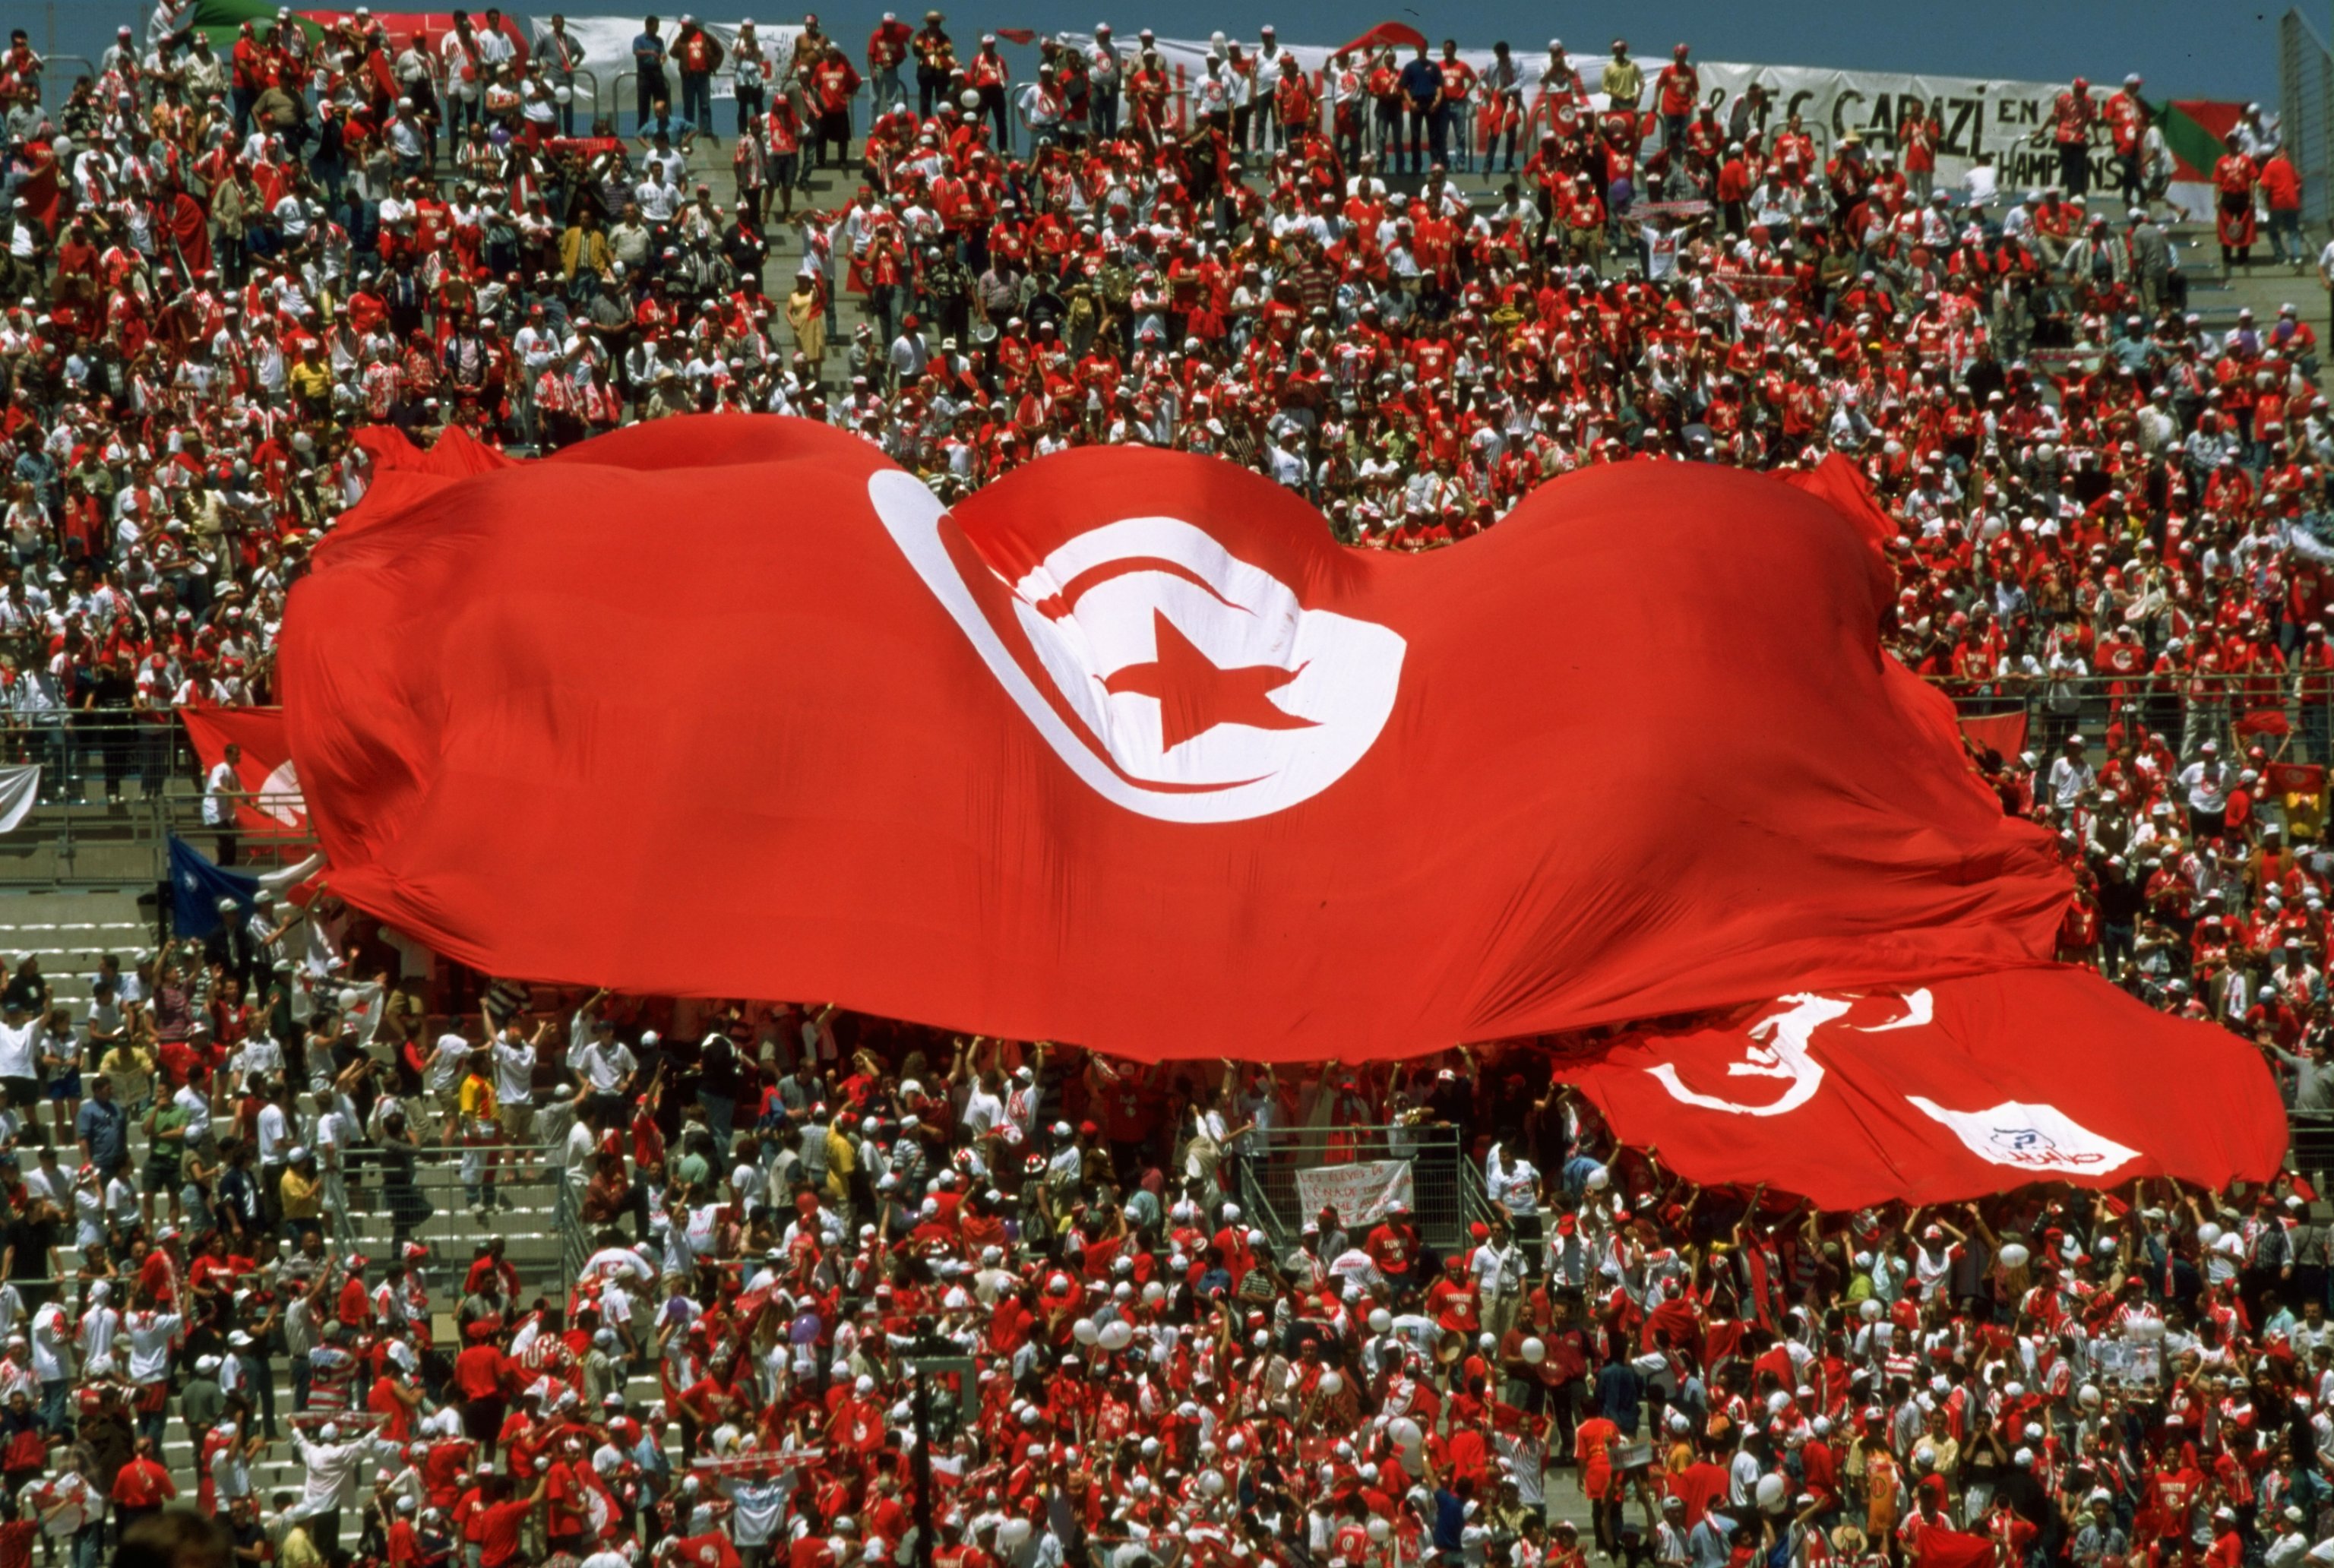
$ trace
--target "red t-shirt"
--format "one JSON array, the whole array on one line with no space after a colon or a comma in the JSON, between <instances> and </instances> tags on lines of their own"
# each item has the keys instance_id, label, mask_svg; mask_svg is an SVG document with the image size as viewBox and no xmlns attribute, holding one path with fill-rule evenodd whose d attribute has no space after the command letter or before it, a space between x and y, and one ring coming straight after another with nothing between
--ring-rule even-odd
<instances>
[{"instance_id":1,"label":"red t-shirt","mask_svg":"<svg viewBox=\"0 0 2334 1568\"><path fill-rule=\"evenodd\" d=\"M1394 1278L1406 1278L1415 1257L1415 1239L1406 1228L1397 1228L1390 1224L1382 1224L1370 1232L1365 1239L1365 1249L1383 1274Z\"/></svg>"},{"instance_id":2,"label":"red t-shirt","mask_svg":"<svg viewBox=\"0 0 2334 1568\"><path fill-rule=\"evenodd\" d=\"M381 1432L382 1437L402 1442L412 1437L410 1409L396 1396L396 1380L385 1373L377 1379L369 1392L366 1403L366 1409L385 1418Z\"/></svg>"},{"instance_id":3,"label":"red t-shirt","mask_svg":"<svg viewBox=\"0 0 2334 1568\"><path fill-rule=\"evenodd\" d=\"M466 1400L477 1400L493 1398L498 1393L505 1358L495 1346L480 1343L466 1349L457 1359L454 1372L454 1383Z\"/></svg>"},{"instance_id":4,"label":"red t-shirt","mask_svg":"<svg viewBox=\"0 0 2334 1568\"><path fill-rule=\"evenodd\" d=\"M423 1464L423 1477L433 1505L447 1508L458 1498L460 1489L455 1478L469 1458L471 1444L460 1441L441 1441L431 1446Z\"/></svg>"},{"instance_id":5,"label":"red t-shirt","mask_svg":"<svg viewBox=\"0 0 2334 1568\"><path fill-rule=\"evenodd\" d=\"M571 1536L582 1533L585 1527L585 1491L572 1465L563 1461L551 1466L548 1473L547 1496L549 1509L546 1534L551 1537Z\"/></svg>"},{"instance_id":6,"label":"red t-shirt","mask_svg":"<svg viewBox=\"0 0 2334 1568\"><path fill-rule=\"evenodd\" d=\"M485 1568L500 1568L513 1560L519 1552L521 1525L532 1509L533 1504L526 1499L516 1499L481 1508L481 1563Z\"/></svg>"},{"instance_id":7,"label":"red t-shirt","mask_svg":"<svg viewBox=\"0 0 2334 1568\"><path fill-rule=\"evenodd\" d=\"M111 1491L111 1500L122 1507L136 1508L155 1507L177 1496L177 1488L167 1470L153 1461L143 1458L134 1458L119 1472Z\"/></svg>"},{"instance_id":8,"label":"red t-shirt","mask_svg":"<svg viewBox=\"0 0 2334 1568\"><path fill-rule=\"evenodd\" d=\"M741 1561L733 1544L726 1534L717 1531L701 1535L679 1540L677 1551L680 1560L692 1568L739 1568ZM819 1544L824 1547L824 1539L820 1537Z\"/></svg>"},{"instance_id":9,"label":"red t-shirt","mask_svg":"<svg viewBox=\"0 0 2334 1568\"><path fill-rule=\"evenodd\" d=\"M191 1072L201 1060L200 1053L186 1040L163 1040L159 1046L159 1063L165 1081L173 1090L186 1086Z\"/></svg>"}]
</instances>

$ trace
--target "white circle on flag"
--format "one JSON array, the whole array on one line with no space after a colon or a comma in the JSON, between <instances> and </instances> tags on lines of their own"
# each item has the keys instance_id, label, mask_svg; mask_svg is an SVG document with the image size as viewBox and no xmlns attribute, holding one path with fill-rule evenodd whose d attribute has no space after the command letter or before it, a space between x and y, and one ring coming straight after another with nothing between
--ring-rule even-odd
<instances>
[{"instance_id":1,"label":"white circle on flag","mask_svg":"<svg viewBox=\"0 0 2334 1568\"><path fill-rule=\"evenodd\" d=\"M947 510L914 476L889 470L870 477L869 496L881 522L1023 713L1076 776L1114 803L1160 821L1224 822L1268 815L1317 795L1357 764L1383 732L1397 695L1407 642L1388 626L1303 605L1288 584L1232 553L1192 521L1147 515L1108 523L1068 539L1008 587L1013 625L1000 626L983 610L940 534ZM1053 687L1058 704L1038 687L1033 669ZM1007 644L1017 634L1027 661Z\"/></svg>"},{"instance_id":2,"label":"white circle on flag","mask_svg":"<svg viewBox=\"0 0 2334 1568\"><path fill-rule=\"evenodd\" d=\"M305 804L294 761L287 758L267 774L253 799L253 806L260 813L287 826L300 826L306 819Z\"/></svg>"}]
</instances>

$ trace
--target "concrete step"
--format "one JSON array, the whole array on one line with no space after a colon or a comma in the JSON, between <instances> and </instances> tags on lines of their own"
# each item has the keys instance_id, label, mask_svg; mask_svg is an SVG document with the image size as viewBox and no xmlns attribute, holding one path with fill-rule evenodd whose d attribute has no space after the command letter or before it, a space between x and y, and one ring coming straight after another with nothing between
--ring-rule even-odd
<instances>
[{"instance_id":1,"label":"concrete step","mask_svg":"<svg viewBox=\"0 0 2334 1568\"><path fill-rule=\"evenodd\" d=\"M152 889L145 883L123 880L109 883L92 882L65 889L14 891L0 895L0 931L19 928L34 933L114 928L125 924L144 924L139 899L151 896Z\"/></svg>"},{"instance_id":2,"label":"concrete step","mask_svg":"<svg viewBox=\"0 0 2334 1568\"><path fill-rule=\"evenodd\" d=\"M104 955L112 954L127 970L151 951L156 935L151 911L154 890L150 881L107 886L87 886L0 893L0 950L11 972L24 956L35 957L54 994L65 1001L81 1002L89 997L89 986Z\"/></svg>"},{"instance_id":3,"label":"concrete step","mask_svg":"<svg viewBox=\"0 0 2334 1568\"><path fill-rule=\"evenodd\" d=\"M265 1495L280 1487L296 1491L302 1486L306 1472L288 1438L271 1443L263 1456L251 1464L253 1484ZM200 1447L178 1413L174 1402L159 1456L183 1490L191 1492L198 1478L196 1462ZM623 1387L627 1407L637 1411L662 1398L661 1382L652 1369L632 1371ZM278 1380L274 1388L278 1430L287 1430L286 1420L293 1408L289 1380ZM677 1427L669 1432L667 1450L677 1459L680 1457Z\"/></svg>"}]
</instances>

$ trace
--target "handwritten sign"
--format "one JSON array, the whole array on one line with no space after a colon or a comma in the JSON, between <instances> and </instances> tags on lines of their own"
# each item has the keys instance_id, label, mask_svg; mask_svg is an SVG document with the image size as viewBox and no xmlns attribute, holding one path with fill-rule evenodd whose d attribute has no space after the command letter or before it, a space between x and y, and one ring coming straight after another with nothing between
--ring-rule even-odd
<instances>
[{"instance_id":1,"label":"handwritten sign","mask_svg":"<svg viewBox=\"0 0 2334 1568\"><path fill-rule=\"evenodd\" d=\"M1382 1217L1390 1205L1398 1201L1407 1206L1413 1199L1412 1169L1408 1161L1374 1161L1316 1167L1296 1171L1295 1181L1303 1217L1309 1219L1326 1207L1334 1207L1341 1221L1348 1224L1371 1223Z\"/></svg>"}]
</instances>

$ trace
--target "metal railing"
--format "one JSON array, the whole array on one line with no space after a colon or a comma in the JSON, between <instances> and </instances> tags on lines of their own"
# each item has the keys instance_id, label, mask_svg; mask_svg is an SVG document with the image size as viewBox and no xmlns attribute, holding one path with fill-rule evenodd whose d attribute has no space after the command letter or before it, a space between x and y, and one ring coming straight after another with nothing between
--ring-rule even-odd
<instances>
[{"instance_id":1,"label":"metal railing","mask_svg":"<svg viewBox=\"0 0 2334 1568\"><path fill-rule=\"evenodd\" d=\"M2329 178L2334 178L2334 56L2308 19L2297 9L2289 9L2279 22L2279 60L2282 135L2300 174L2305 222L2317 224L2334 215L2334 194L2329 190Z\"/></svg>"},{"instance_id":2,"label":"metal railing","mask_svg":"<svg viewBox=\"0 0 2334 1568\"><path fill-rule=\"evenodd\" d=\"M2023 748L2041 755L2078 733L2097 749L2111 726L2138 725L2170 738L2185 755L2208 738L2227 747L2258 744L2284 761L2326 763L2334 726L2334 697L2302 694L2295 675L2199 677L2185 672L2167 675L2098 675L1988 680L1932 676L1929 682L1949 696L1963 719L2024 715Z\"/></svg>"},{"instance_id":3,"label":"metal railing","mask_svg":"<svg viewBox=\"0 0 2334 1568\"><path fill-rule=\"evenodd\" d=\"M555 1226L561 1241L560 1292L563 1303L571 1296L593 1248L587 1226L583 1222L578 1203L564 1176L555 1176L556 1199L555 1209Z\"/></svg>"},{"instance_id":4,"label":"metal railing","mask_svg":"<svg viewBox=\"0 0 2334 1568\"><path fill-rule=\"evenodd\" d=\"M576 91L584 83L588 83L591 113L595 117L603 111L600 101L600 91L596 73L587 68L578 67L570 73L574 80L571 85L570 109L579 109L584 106L576 101Z\"/></svg>"},{"instance_id":5,"label":"metal railing","mask_svg":"<svg viewBox=\"0 0 2334 1568\"><path fill-rule=\"evenodd\" d=\"M0 884L51 884L76 880L159 882L165 874L169 840L173 833L195 838L207 850L219 830L202 822L202 763L183 725L171 710L59 709L0 713L0 765L39 765L43 768L38 806L0 842ZM238 827L235 833L247 846L261 842L304 852L316 845L313 832L290 825L301 820L297 812L286 812L286 826L274 832ZM258 810L267 813L274 798L263 794L252 799Z\"/></svg>"},{"instance_id":6,"label":"metal railing","mask_svg":"<svg viewBox=\"0 0 2334 1568\"><path fill-rule=\"evenodd\" d=\"M184 728L174 713L165 709L142 713L123 709L59 708L45 710L13 710L0 716L0 765L43 764L43 801L59 802L100 792L106 796L120 795L134 784L140 797L168 793L174 783L190 787L199 784L199 765Z\"/></svg>"},{"instance_id":7,"label":"metal railing","mask_svg":"<svg viewBox=\"0 0 2334 1568\"><path fill-rule=\"evenodd\" d=\"M1298 1228L1281 1214L1262 1178L1262 1167L1259 1161L1246 1160L1239 1164L1239 1200L1253 1222L1273 1238L1276 1249L1288 1246L1287 1238L1295 1234Z\"/></svg>"},{"instance_id":8,"label":"metal railing","mask_svg":"<svg viewBox=\"0 0 2334 1568\"><path fill-rule=\"evenodd\" d=\"M331 1214L337 1243L345 1249L364 1250L386 1243L410 1239L429 1244L440 1261L462 1267L488 1228L510 1225L510 1256L525 1271L532 1268L540 1283L570 1284L574 1275L567 1254L576 1230L558 1148L544 1144L484 1146L475 1153L494 1155L496 1217L507 1207L509 1218L491 1217L482 1225L470 1206L474 1195L465 1178L471 1173L464 1145L424 1143L410 1156L408 1174L399 1176L380 1145L362 1141L348 1148L343 1177L348 1200ZM439 1129L415 1128L418 1136L431 1137Z\"/></svg>"},{"instance_id":9,"label":"metal railing","mask_svg":"<svg viewBox=\"0 0 2334 1568\"><path fill-rule=\"evenodd\" d=\"M2306 1175L2322 1172L2334 1172L2334 1111L2288 1110L2290 1145L2287 1164L2289 1169Z\"/></svg>"},{"instance_id":10,"label":"metal railing","mask_svg":"<svg viewBox=\"0 0 2334 1568\"><path fill-rule=\"evenodd\" d=\"M1471 1224L1479 1223L1489 1226L1497 1214L1489 1195L1483 1170L1471 1160L1462 1159L1460 1162L1465 1217Z\"/></svg>"},{"instance_id":11,"label":"metal railing","mask_svg":"<svg viewBox=\"0 0 2334 1568\"><path fill-rule=\"evenodd\" d=\"M1268 1130L1246 1135L1262 1146L1240 1156L1240 1179L1245 1204L1278 1251L1297 1244L1308 1212L1299 1195L1298 1173L1323 1168L1383 1161L1405 1161L1411 1166L1411 1219L1425 1244L1443 1251L1465 1246L1471 1214L1466 1189L1466 1160L1460 1129L1444 1123ZM1354 1226L1353 1216L1342 1216L1357 1233L1368 1226Z\"/></svg>"},{"instance_id":12,"label":"metal railing","mask_svg":"<svg viewBox=\"0 0 2334 1568\"><path fill-rule=\"evenodd\" d=\"M68 74L65 78L69 83L83 75L94 82L99 74L95 63L87 57L68 53L44 55L40 74L43 105L50 102L47 82L49 75L65 63L70 63L81 68Z\"/></svg>"}]
</instances>

